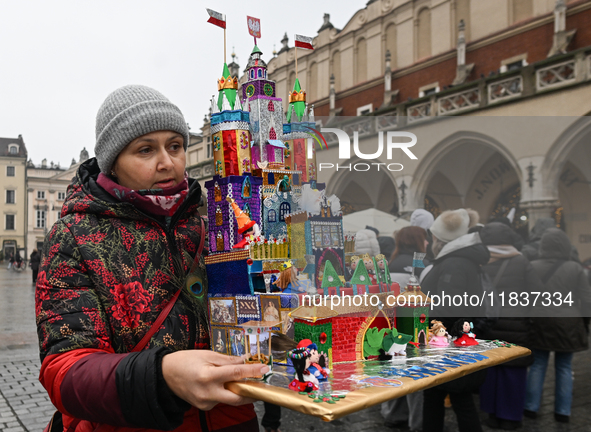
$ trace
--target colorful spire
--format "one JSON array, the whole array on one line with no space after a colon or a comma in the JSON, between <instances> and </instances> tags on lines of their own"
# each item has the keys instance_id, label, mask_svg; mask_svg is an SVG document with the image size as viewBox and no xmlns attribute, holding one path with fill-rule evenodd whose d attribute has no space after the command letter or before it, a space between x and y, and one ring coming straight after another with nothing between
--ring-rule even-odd
<instances>
[{"instance_id":1,"label":"colorful spire","mask_svg":"<svg viewBox=\"0 0 591 432\"><path fill-rule=\"evenodd\" d=\"M222 78L218 82L218 87L219 93L217 103L219 111L222 111L223 99L224 94L229 103L231 108L233 110L237 95L237 78L232 78L229 69L226 63L224 63Z\"/></svg>"},{"instance_id":2,"label":"colorful spire","mask_svg":"<svg viewBox=\"0 0 591 432\"><path fill-rule=\"evenodd\" d=\"M302 121L303 116L306 108L305 97L306 99L306 92L302 91L300 86L299 79L296 78L293 91L289 94L289 105L287 117L287 122L298 121ZM292 119L292 112L295 112L297 119ZM293 107L293 110L290 108Z\"/></svg>"}]
</instances>

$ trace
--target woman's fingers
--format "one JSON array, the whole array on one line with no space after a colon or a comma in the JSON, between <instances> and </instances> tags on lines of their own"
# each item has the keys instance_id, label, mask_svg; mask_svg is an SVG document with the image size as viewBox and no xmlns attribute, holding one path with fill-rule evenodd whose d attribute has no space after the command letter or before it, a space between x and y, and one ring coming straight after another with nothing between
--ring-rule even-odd
<instances>
[{"instance_id":1,"label":"woman's fingers","mask_svg":"<svg viewBox=\"0 0 591 432\"><path fill-rule=\"evenodd\" d=\"M247 378L260 378L270 370L268 366L258 363L260 364L237 364L219 366L208 369L208 373L213 381L223 382L238 381Z\"/></svg>"}]
</instances>

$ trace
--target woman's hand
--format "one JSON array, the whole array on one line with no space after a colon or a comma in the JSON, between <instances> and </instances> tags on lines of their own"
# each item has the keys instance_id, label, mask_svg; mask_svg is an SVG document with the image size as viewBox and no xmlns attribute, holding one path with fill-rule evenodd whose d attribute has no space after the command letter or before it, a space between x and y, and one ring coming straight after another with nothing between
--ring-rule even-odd
<instances>
[{"instance_id":1,"label":"woman's hand","mask_svg":"<svg viewBox=\"0 0 591 432\"><path fill-rule=\"evenodd\" d=\"M162 370L165 381L173 393L193 406L205 411L209 410L219 403L236 406L254 402L253 400L238 395L224 388L224 383L250 377L261 377L269 370L268 366L261 364L244 364L244 357L233 357L206 350L184 350L165 355L162 360Z\"/></svg>"}]
</instances>

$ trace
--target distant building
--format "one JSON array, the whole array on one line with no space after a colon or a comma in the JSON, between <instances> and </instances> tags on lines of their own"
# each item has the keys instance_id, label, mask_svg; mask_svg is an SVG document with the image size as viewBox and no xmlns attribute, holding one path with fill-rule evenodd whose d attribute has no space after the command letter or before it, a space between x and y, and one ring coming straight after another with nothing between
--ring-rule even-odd
<instances>
[{"instance_id":1,"label":"distant building","mask_svg":"<svg viewBox=\"0 0 591 432\"><path fill-rule=\"evenodd\" d=\"M0 191L2 195L0 199L0 214L2 218L0 222L0 243L4 258L17 251L24 257L26 242L26 220L27 216L26 197L26 172L27 150L21 134L16 138L0 138Z\"/></svg>"},{"instance_id":2,"label":"distant building","mask_svg":"<svg viewBox=\"0 0 591 432\"><path fill-rule=\"evenodd\" d=\"M43 159L42 163L36 167L31 160L27 165L27 206L28 210L26 252L28 258L34 249L41 251L45 237L55 222L61 218L60 213L67 194L67 188L71 183L80 164L90 157L85 147L80 153L78 163L74 158L69 168L63 168L51 162L47 165L47 160Z\"/></svg>"}]
</instances>

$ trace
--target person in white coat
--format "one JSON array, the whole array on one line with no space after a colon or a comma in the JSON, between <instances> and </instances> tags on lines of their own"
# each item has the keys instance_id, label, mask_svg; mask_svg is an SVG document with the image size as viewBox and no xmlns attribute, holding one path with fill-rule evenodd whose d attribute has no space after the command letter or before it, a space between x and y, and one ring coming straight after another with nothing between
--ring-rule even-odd
<instances>
[{"instance_id":1,"label":"person in white coat","mask_svg":"<svg viewBox=\"0 0 591 432\"><path fill-rule=\"evenodd\" d=\"M355 253L361 256L362 255L367 253L371 258L381 253L379 245L377 238L378 234L376 229L368 226L366 228L357 232L355 239Z\"/></svg>"}]
</instances>

